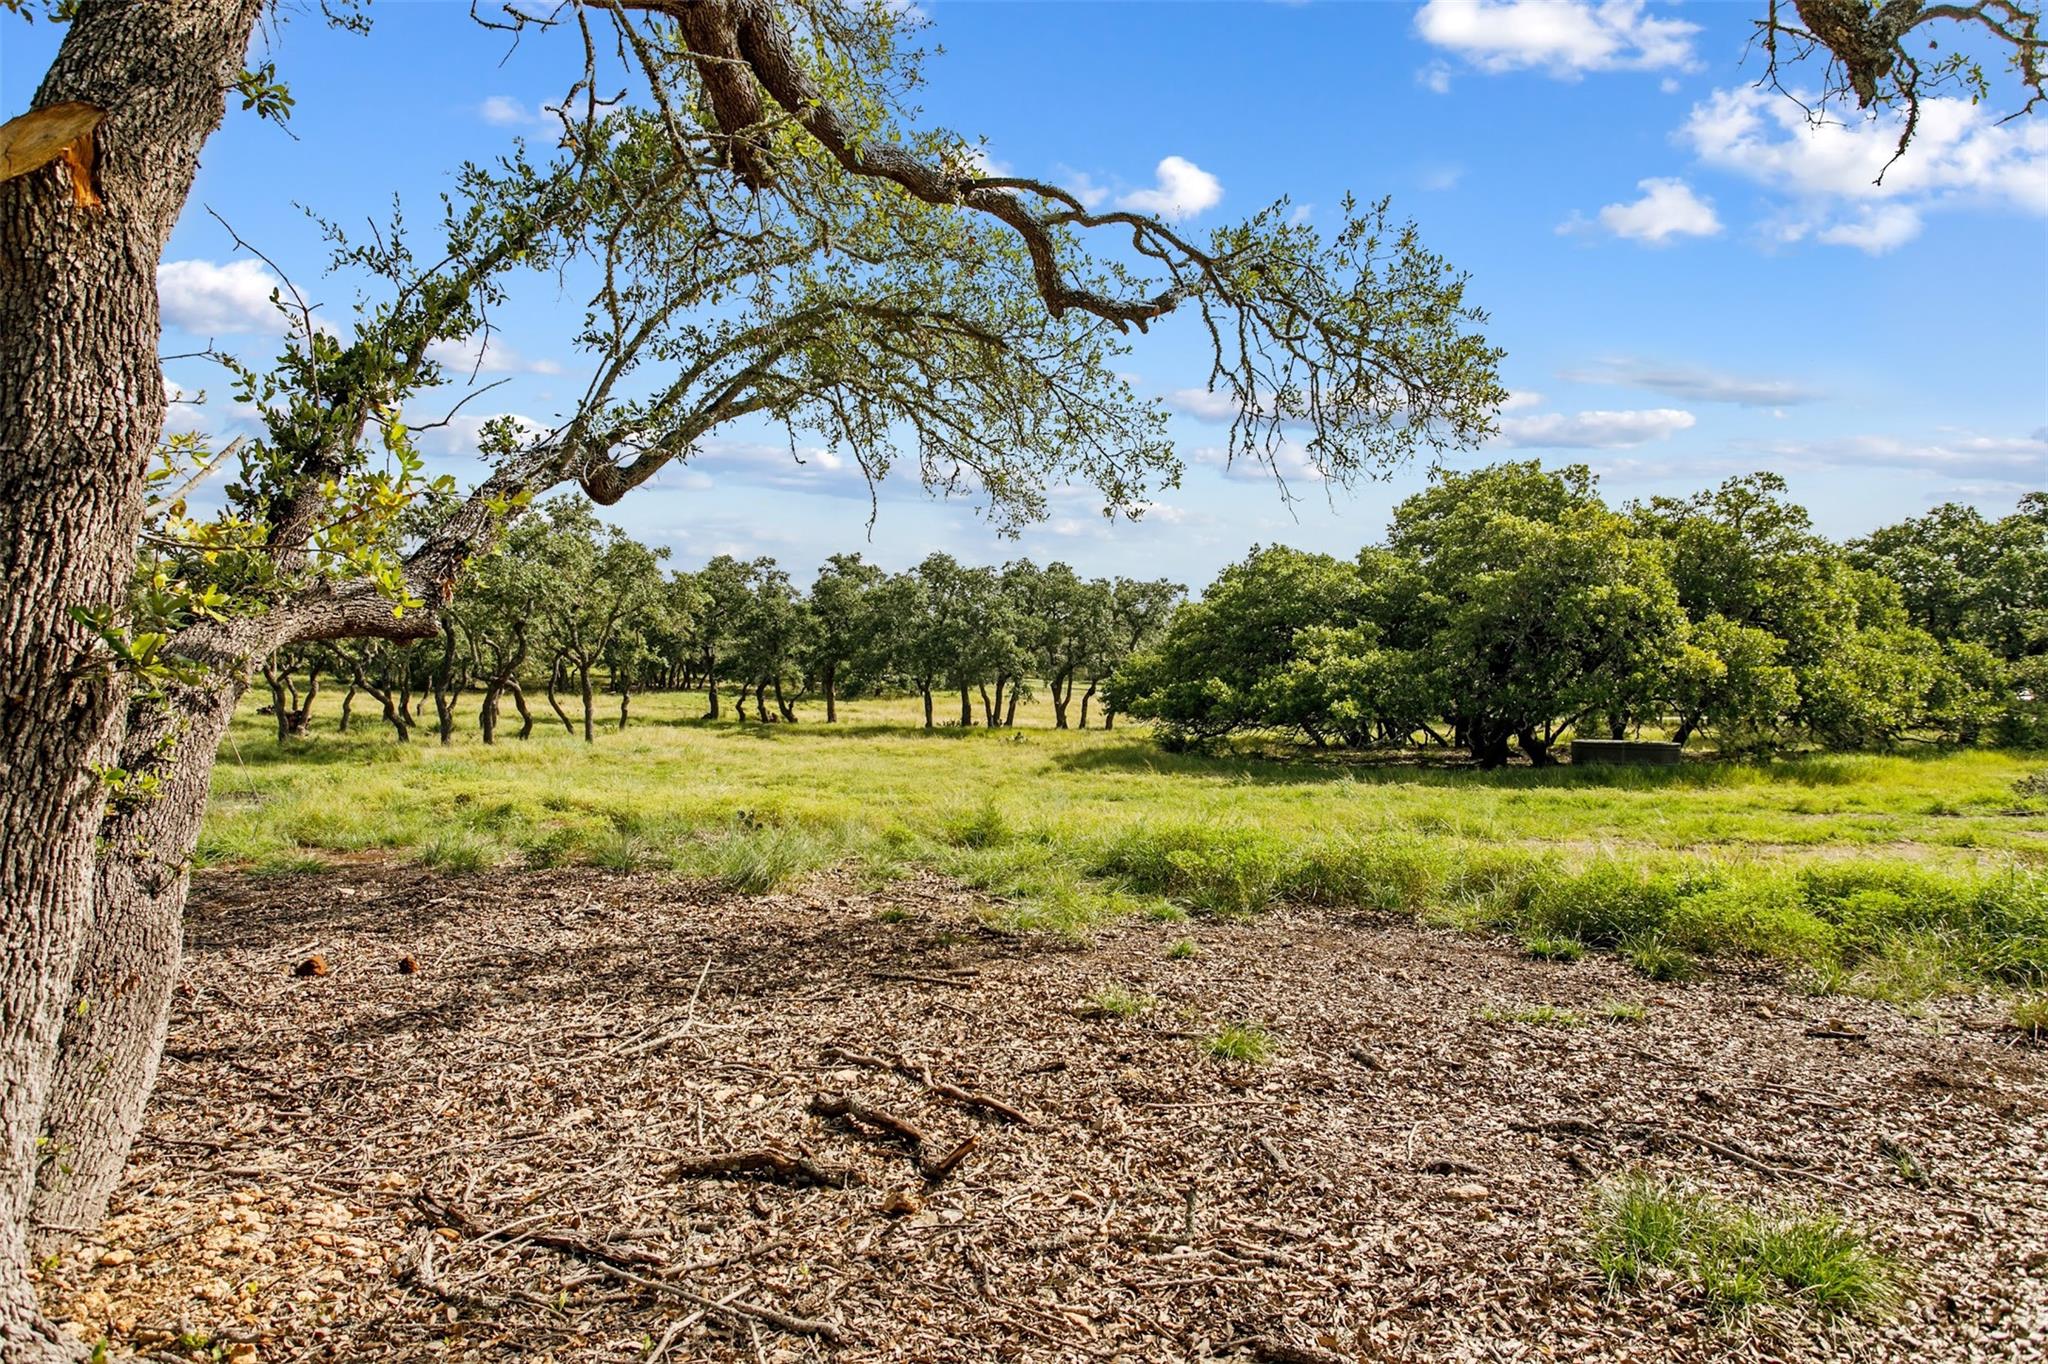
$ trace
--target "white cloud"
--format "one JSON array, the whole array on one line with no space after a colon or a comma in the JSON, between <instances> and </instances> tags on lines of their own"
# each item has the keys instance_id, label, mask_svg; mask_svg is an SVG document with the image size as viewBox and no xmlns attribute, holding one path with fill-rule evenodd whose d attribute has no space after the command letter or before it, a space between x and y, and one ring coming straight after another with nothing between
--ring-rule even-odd
<instances>
[{"instance_id":1,"label":"white cloud","mask_svg":"<svg viewBox=\"0 0 2048 1364\"><path fill-rule=\"evenodd\" d=\"M1086 173L1062 165L1054 167L1059 177L1058 183L1089 209L1099 208L1109 198L1110 190L1098 184Z\"/></svg>"},{"instance_id":2,"label":"white cloud","mask_svg":"<svg viewBox=\"0 0 2048 1364\"><path fill-rule=\"evenodd\" d=\"M522 373L553 375L562 373L560 364L545 358L529 360L501 339L478 333L468 337L434 342L427 349L428 358L441 365L454 377L464 377L474 374L501 374Z\"/></svg>"},{"instance_id":3,"label":"white cloud","mask_svg":"<svg viewBox=\"0 0 2048 1364\"><path fill-rule=\"evenodd\" d=\"M1917 237L1923 227L1920 212L1909 205L1887 204L1864 210L1852 219L1839 220L1823 228L1816 234L1817 240L1831 244L1851 246L1873 255L1885 253Z\"/></svg>"},{"instance_id":4,"label":"white cloud","mask_svg":"<svg viewBox=\"0 0 2048 1364\"><path fill-rule=\"evenodd\" d=\"M1240 405L1231 395L1203 388L1187 387L1174 390L1166 397L1167 404L1175 410L1203 421L1220 423L1234 420L1240 412Z\"/></svg>"},{"instance_id":5,"label":"white cloud","mask_svg":"<svg viewBox=\"0 0 2048 1364\"><path fill-rule=\"evenodd\" d=\"M1678 236L1712 236L1721 232L1721 225L1710 201L1699 198L1684 180L1673 178L1650 178L1637 182L1643 197L1631 202L1610 204L1598 211L1598 223L1616 236L1661 245Z\"/></svg>"},{"instance_id":6,"label":"white cloud","mask_svg":"<svg viewBox=\"0 0 2048 1364\"><path fill-rule=\"evenodd\" d=\"M213 334L280 333L288 325L271 300L280 283L259 261L243 259L220 264L202 260L167 261L158 271L158 286L164 323L194 335Z\"/></svg>"},{"instance_id":7,"label":"white cloud","mask_svg":"<svg viewBox=\"0 0 2048 1364\"><path fill-rule=\"evenodd\" d=\"M2028 481L2039 488L2048 460L2048 432L2037 432L2029 436L1991 436L1969 431L1950 430L1926 439L1910 440L1887 435L1863 435L1811 441L1756 442L1749 447L1782 462L1849 470L1888 468L1964 479Z\"/></svg>"},{"instance_id":8,"label":"white cloud","mask_svg":"<svg viewBox=\"0 0 2048 1364\"><path fill-rule=\"evenodd\" d=\"M1161 160L1156 167L1156 183L1153 188L1130 191L1118 199L1119 206L1130 211L1150 214L1169 220L1180 220L1193 217L1218 203L1223 196L1223 188L1216 177L1183 157L1170 155Z\"/></svg>"},{"instance_id":9,"label":"white cloud","mask_svg":"<svg viewBox=\"0 0 2048 1364\"><path fill-rule=\"evenodd\" d=\"M1559 377L1571 382L1640 388L1691 401L1720 402L1750 407L1775 408L1814 401L1823 396L1819 391L1784 380L1755 378L1726 373L1699 366L1661 365L1633 358L1614 358L1586 368L1561 373Z\"/></svg>"},{"instance_id":10,"label":"white cloud","mask_svg":"<svg viewBox=\"0 0 2048 1364\"><path fill-rule=\"evenodd\" d=\"M1809 239L1881 254L1916 237L1926 210L1961 202L1990 204L2048 216L2048 127L2034 120L2002 125L1994 113L1960 99L1923 100L1920 123L1908 155L1894 161L1901 125L1896 115L1811 127L1797 103L1763 91L1743 88L1716 91L1693 108L1677 135L1705 165L1744 177L1792 201L1768 233L1784 244Z\"/></svg>"},{"instance_id":11,"label":"white cloud","mask_svg":"<svg viewBox=\"0 0 2048 1364\"><path fill-rule=\"evenodd\" d=\"M1643 0L1428 0L1415 15L1416 32L1428 43L1457 53L1483 71L1495 73L1532 68L1561 79L1575 79L1589 71L1686 67L1693 63L1692 38L1700 29L1690 22L1649 16Z\"/></svg>"},{"instance_id":12,"label":"white cloud","mask_svg":"<svg viewBox=\"0 0 2048 1364\"><path fill-rule=\"evenodd\" d=\"M1440 95L1445 95L1451 92L1453 71L1449 64L1441 60L1436 60L1417 70L1415 77L1417 84L1428 91Z\"/></svg>"},{"instance_id":13,"label":"white cloud","mask_svg":"<svg viewBox=\"0 0 2048 1364\"><path fill-rule=\"evenodd\" d=\"M1424 190L1435 192L1447 191L1456 187L1462 179L1466 168L1458 164L1446 164L1428 168L1423 172L1420 183Z\"/></svg>"},{"instance_id":14,"label":"white cloud","mask_svg":"<svg viewBox=\"0 0 2048 1364\"><path fill-rule=\"evenodd\" d=\"M1540 405L1543 400L1543 394L1525 390L1510 390L1499 406L1498 410L1504 412L1524 409Z\"/></svg>"},{"instance_id":15,"label":"white cloud","mask_svg":"<svg viewBox=\"0 0 2048 1364\"><path fill-rule=\"evenodd\" d=\"M1277 474L1281 480L1291 485L1296 483L1321 484L1325 476L1310 460L1306 450L1294 441L1281 440L1262 459L1256 455L1241 455L1233 461L1226 447L1210 446L1197 448L1191 457L1193 463L1220 469L1225 477L1236 481L1271 483Z\"/></svg>"},{"instance_id":16,"label":"white cloud","mask_svg":"<svg viewBox=\"0 0 2048 1364\"><path fill-rule=\"evenodd\" d=\"M518 413L472 414L465 411L457 413L442 423L413 428L420 449L426 454L457 458L476 456L483 427L488 423L510 417L522 435L528 438L543 434L550 429L542 423ZM409 413L409 417L417 418L418 413Z\"/></svg>"},{"instance_id":17,"label":"white cloud","mask_svg":"<svg viewBox=\"0 0 2048 1364\"><path fill-rule=\"evenodd\" d=\"M1666 438L1695 425L1697 419L1688 411L1673 409L1642 410L1592 410L1569 414L1552 412L1523 417L1507 417L1500 420L1500 443L1513 447L1592 449L1627 448Z\"/></svg>"},{"instance_id":18,"label":"white cloud","mask_svg":"<svg viewBox=\"0 0 2048 1364\"><path fill-rule=\"evenodd\" d=\"M545 108L530 108L518 98L506 95L491 95L482 100L476 108L477 115L486 122L495 126L516 128L554 125L554 120Z\"/></svg>"}]
</instances>

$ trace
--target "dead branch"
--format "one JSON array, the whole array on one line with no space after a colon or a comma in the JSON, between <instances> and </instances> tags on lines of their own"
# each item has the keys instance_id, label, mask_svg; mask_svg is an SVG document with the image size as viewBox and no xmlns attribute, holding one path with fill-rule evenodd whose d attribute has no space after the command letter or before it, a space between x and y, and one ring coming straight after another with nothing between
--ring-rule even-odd
<instances>
[{"instance_id":1,"label":"dead branch","mask_svg":"<svg viewBox=\"0 0 2048 1364\"><path fill-rule=\"evenodd\" d=\"M686 1156L672 1167L671 1173L676 1179L757 1177L788 1184L843 1188L853 1182L852 1173L844 1168L820 1165L805 1156L793 1156L770 1147Z\"/></svg>"},{"instance_id":2,"label":"dead branch","mask_svg":"<svg viewBox=\"0 0 2048 1364\"><path fill-rule=\"evenodd\" d=\"M985 1094L974 1092L934 1078L929 1067L913 1067L900 1058L892 1059L855 1051L834 1045L824 1049L824 1058L864 1067L893 1072L918 1081L939 1095L969 1108L989 1113L1022 1126L1033 1126L1033 1119L1010 1105Z\"/></svg>"}]
</instances>

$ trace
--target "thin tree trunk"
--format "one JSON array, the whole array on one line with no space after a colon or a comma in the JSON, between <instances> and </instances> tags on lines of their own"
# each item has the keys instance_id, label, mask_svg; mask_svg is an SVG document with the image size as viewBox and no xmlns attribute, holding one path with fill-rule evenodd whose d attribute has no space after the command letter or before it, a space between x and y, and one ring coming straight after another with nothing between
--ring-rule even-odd
<instances>
[{"instance_id":1,"label":"thin tree trunk","mask_svg":"<svg viewBox=\"0 0 2048 1364\"><path fill-rule=\"evenodd\" d=\"M518 739L525 740L531 737L535 723L534 717L529 707L522 688L518 681L514 680L507 684L514 706L521 719L521 727L517 735Z\"/></svg>"},{"instance_id":2,"label":"thin tree trunk","mask_svg":"<svg viewBox=\"0 0 2048 1364\"><path fill-rule=\"evenodd\" d=\"M621 733L627 728L629 721L630 690L623 682L620 686L620 695L618 728Z\"/></svg>"},{"instance_id":3,"label":"thin tree trunk","mask_svg":"<svg viewBox=\"0 0 2048 1364\"><path fill-rule=\"evenodd\" d=\"M1055 714L1055 728L1064 730L1068 728L1068 708L1072 698L1072 676L1070 672L1064 676L1064 692L1062 688L1062 679L1057 677L1050 682L1052 702Z\"/></svg>"},{"instance_id":4,"label":"thin tree trunk","mask_svg":"<svg viewBox=\"0 0 2048 1364\"><path fill-rule=\"evenodd\" d=\"M934 704L933 689L927 684L920 686L920 693L923 701L924 719L924 728L928 730L935 728Z\"/></svg>"},{"instance_id":5,"label":"thin tree trunk","mask_svg":"<svg viewBox=\"0 0 2048 1364\"><path fill-rule=\"evenodd\" d=\"M991 729L996 728L998 723L997 708L1000 704L999 699L992 703L987 686L983 684L977 688L981 700L985 727ZM998 697L1000 696L1001 680L997 682L998 690Z\"/></svg>"},{"instance_id":6,"label":"thin tree trunk","mask_svg":"<svg viewBox=\"0 0 2048 1364\"><path fill-rule=\"evenodd\" d=\"M353 703L357 694L357 688L351 684L345 692L341 705L341 709L337 732L346 734L349 730L352 714Z\"/></svg>"},{"instance_id":7,"label":"thin tree trunk","mask_svg":"<svg viewBox=\"0 0 2048 1364\"><path fill-rule=\"evenodd\" d=\"M1005 726L1009 728L1015 728L1016 713L1021 693L1021 678L1012 685L1005 718Z\"/></svg>"},{"instance_id":8,"label":"thin tree trunk","mask_svg":"<svg viewBox=\"0 0 2048 1364\"><path fill-rule=\"evenodd\" d=\"M558 690L562 669L562 660L558 657L551 666L546 692L547 699L554 712L564 725L565 731L573 737L575 733L575 725L561 704L558 695Z\"/></svg>"},{"instance_id":9,"label":"thin tree trunk","mask_svg":"<svg viewBox=\"0 0 2048 1364\"><path fill-rule=\"evenodd\" d=\"M1083 695L1080 706L1078 718L1078 728L1085 730L1088 726L1088 717L1090 702L1097 692L1097 684L1095 680L1091 679Z\"/></svg>"},{"instance_id":10,"label":"thin tree trunk","mask_svg":"<svg viewBox=\"0 0 2048 1364\"><path fill-rule=\"evenodd\" d=\"M961 717L960 721L962 728L974 726L973 715L968 684L962 681L959 688Z\"/></svg>"},{"instance_id":11,"label":"thin tree trunk","mask_svg":"<svg viewBox=\"0 0 2048 1364\"><path fill-rule=\"evenodd\" d=\"M835 689L836 673L836 664L828 662L824 667L822 675L826 723L833 724L837 722Z\"/></svg>"},{"instance_id":12,"label":"thin tree trunk","mask_svg":"<svg viewBox=\"0 0 2048 1364\"><path fill-rule=\"evenodd\" d=\"M594 744L594 699L590 676L590 665L579 661L578 668L580 697L582 706L583 736L587 744Z\"/></svg>"},{"instance_id":13,"label":"thin tree trunk","mask_svg":"<svg viewBox=\"0 0 2048 1364\"><path fill-rule=\"evenodd\" d=\"M720 700L715 666L707 662L707 674L709 707L705 719L714 721L720 718Z\"/></svg>"},{"instance_id":14,"label":"thin tree trunk","mask_svg":"<svg viewBox=\"0 0 2048 1364\"><path fill-rule=\"evenodd\" d=\"M93 634L70 614L76 608L120 608L132 573L144 474L162 429L164 407L156 269L192 181L200 148L217 123L259 7L255 0L168 0L156 4L79 6L31 108L78 100L107 111L95 138L98 206L80 202L64 171L51 165L0 182L0 511L0 826L0 1172L0 1359L16 1364L75 1357L80 1351L44 1321L27 1278L27 1229L41 1121L53 1077L60 1026L90 916L95 848L104 793L97 772L118 753L126 690L121 677L96 663Z\"/></svg>"}]
</instances>

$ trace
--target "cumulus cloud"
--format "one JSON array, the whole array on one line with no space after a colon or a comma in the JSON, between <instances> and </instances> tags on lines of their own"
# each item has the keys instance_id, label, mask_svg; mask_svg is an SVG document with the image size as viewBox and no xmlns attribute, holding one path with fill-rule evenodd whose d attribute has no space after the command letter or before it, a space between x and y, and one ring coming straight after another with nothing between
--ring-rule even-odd
<instances>
[{"instance_id":1,"label":"cumulus cloud","mask_svg":"<svg viewBox=\"0 0 2048 1364\"><path fill-rule=\"evenodd\" d=\"M1692 401L1726 403L1749 407L1776 408L1816 401L1824 395L1818 390L1785 380L1753 378L1697 366L1661 365L1634 358L1615 358L1581 369L1563 372L1558 376L1570 382L1633 387Z\"/></svg>"},{"instance_id":2,"label":"cumulus cloud","mask_svg":"<svg viewBox=\"0 0 2048 1364\"><path fill-rule=\"evenodd\" d=\"M545 375L562 373L560 364L545 358L529 360L500 338L478 333L468 337L430 343L427 356L454 375L523 373Z\"/></svg>"},{"instance_id":3,"label":"cumulus cloud","mask_svg":"<svg viewBox=\"0 0 2048 1364\"><path fill-rule=\"evenodd\" d=\"M1058 183L1088 208L1093 209L1101 206L1110 197L1110 190L1099 184L1086 173L1062 165L1054 167L1058 176Z\"/></svg>"},{"instance_id":4,"label":"cumulus cloud","mask_svg":"<svg viewBox=\"0 0 2048 1364\"><path fill-rule=\"evenodd\" d=\"M515 412L488 414L474 414L459 412L444 423L415 429L418 447L426 454L454 458L477 455L483 426L509 416L523 437L539 436L550 430L545 424Z\"/></svg>"},{"instance_id":5,"label":"cumulus cloud","mask_svg":"<svg viewBox=\"0 0 2048 1364\"><path fill-rule=\"evenodd\" d=\"M490 95L476 105L476 113L483 121L494 126L516 128L552 125L554 121L544 108L530 107L518 98L507 95Z\"/></svg>"},{"instance_id":6,"label":"cumulus cloud","mask_svg":"<svg viewBox=\"0 0 2048 1364\"><path fill-rule=\"evenodd\" d=\"M2031 120L2002 125L1995 113L1961 99L1925 99L1910 154L1894 162L1901 125L1895 115L1810 127L1800 107L1789 100L1754 88L1718 90L1694 106L1677 135L1706 166L1741 176L1787 199L1790 206L1770 232L1781 243L1810 239L1881 255L1918 236L1925 211L1958 202L1985 203L2048 216L2048 127Z\"/></svg>"},{"instance_id":7,"label":"cumulus cloud","mask_svg":"<svg viewBox=\"0 0 2048 1364\"><path fill-rule=\"evenodd\" d=\"M1587 72L1687 67L1693 63L1692 40L1700 28L1692 23L1649 15L1644 0L1428 0L1415 15L1416 32L1429 44L1457 53L1479 70L1495 73L1533 68L1560 79L1576 79Z\"/></svg>"},{"instance_id":8,"label":"cumulus cloud","mask_svg":"<svg viewBox=\"0 0 2048 1364\"><path fill-rule=\"evenodd\" d=\"M1155 170L1156 184L1150 188L1130 191L1118 198L1119 207L1175 221L1193 217L1217 204L1223 196L1223 188L1216 177L1185 158L1170 154L1159 162Z\"/></svg>"},{"instance_id":9,"label":"cumulus cloud","mask_svg":"<svg viewBox=\"0 0 2048 1364\"><path fill-rule=\"evenodd\" d=\"M1437 60L1418 70L1415 77L1417 84L1432 93L1443 95L1451 93L1453 69L1447 62Z\"/></svg>"},{"instance_id":10,"label":"cumulus cloud","mask_svg":"<svg viewBox=\"0 0 2048 1364\"><path fill-rule=\"evenodd\" d=\"M1186 387L1174 390L1165 397L1169 407L1184 414L1209 422L1227 422L1236 418L1240 410L1239 404L1231 395L1202 388Z\"/></svg>"},{"instance_id":11,"label":"cumulus cloud","mask_svg":"<svg viewBox=\"0 0 2048 1364\"><path fill-rule=\"evenodd\" d=\"M1649 178L1637 182L1643 196L1633 201L1606 205L1597 214L1598 225L1618 237L1662 245L1679 236L1715 236L1723 229L1710 201L1699 198L1684 180L1675 178ZM1575 219L1562 226L1559 231L1573 231L1588 226Z\"/></svg>"},{"instance_id":12,"label":"cumulus cloud","mask_svg":"<svg viewBox=\"0 0 2048 1364\"><path fill-rule=\"evenodd\" d=\"M1556 412L1501 418L1499 443L1519 448L1611 449L1632 447L1667 438L1696 424L1696 418L1688 411L1666 408L1643 410L1589 410L1571 414Z\"/></svg>"},{"instance_id":13,"label":"cumulus cloud","mask_svg":"<svg viewBox=\"0 0 2048 1364\"><path fill-rule=\"evenodd\" d=\"M158 285L164 323L194 335L215 334L275 333L285 331L287 323L271 300L280 283L260 261L242 259L221 264L202 260L168 261L159 268Z\"/></svg>"}]
</instances>

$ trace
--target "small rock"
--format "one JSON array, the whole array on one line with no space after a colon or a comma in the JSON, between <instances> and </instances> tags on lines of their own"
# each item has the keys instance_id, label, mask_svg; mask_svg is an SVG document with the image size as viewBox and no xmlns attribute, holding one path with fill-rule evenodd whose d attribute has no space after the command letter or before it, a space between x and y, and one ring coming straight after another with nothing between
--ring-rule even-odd
<instances>
[{"instance_id":1,"label":"small rock","mask_svg":"<svg viewBox=\"0 0 2048 1364\"><path fill-rule=\"evenodd\" d=\"M134 1252L125 1248L108 1250L99 1257L98 1264L102 1267L116 1267L132 1263L135 1259Z\"/></svg>"},{"instance_id":2,"label":"small rock","mask_svg":"<svg viewBox=\"0 0 2048 1364\"><path fill-rule=\"evenodd\" d=\"M246 1342L234 1342L227 1347L224 1357L228 1364L257 1364L259 1357L258 1347L254 1343Z\"/></svg>"},{"instance_id":3,"label":"small rock","mask_svg":"<svg viewBox=\"0 0 2048 1364\"><path fill-rule=\"evenodd\" d=\"M1489 1198L1490 1191L1486 1185L1477 1183L1461 1183L1447 1186L1444 1190L1445 1196L1462 1201L1477 1201Z\"/></svg>"},{"instance_id":4,"label":"small rock","mask_svg":"<svg viewBox=\"0 0 2048 1364\"><path fill-rule=\"evenodd\" d=\"M300 962L293 970L293 974L300 978L321 977L329 974L329 964L323 955L315 954Z\"/></svg>"}]
</instances>

